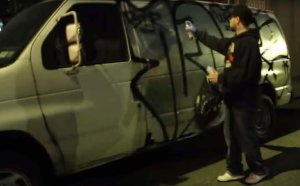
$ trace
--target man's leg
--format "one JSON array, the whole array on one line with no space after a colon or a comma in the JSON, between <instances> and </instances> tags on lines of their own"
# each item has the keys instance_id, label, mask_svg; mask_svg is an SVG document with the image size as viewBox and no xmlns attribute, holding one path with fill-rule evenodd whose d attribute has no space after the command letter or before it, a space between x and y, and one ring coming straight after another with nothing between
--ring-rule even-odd
<instances>
[{"instance_id":1,"label":"man's leg","mask_svg":"<svg viewBox=\"0 0 300 186\"><path fill-rule=\"evenodd\" d=\"M229 171L233 174L243 174L243 166L241 162L242 158L242 154L241 149L233 132L234 121L233 120L232 111L230 108L226 108L226 116L224 124L224 133L225 141L227 145L227 158L226 156L227 170Z\"/></svg>"},{"instance_id":2,"label":"man's leg","mask_svg":"<svg viewBox=\"0 0 300 186\"><path fill-rule=\"evenodd\" d=\"M259 143L257 135L255 129L255 110L253 109L239 108L234 108L233 107L232 112L234 123L234 132L242 150L245 154L248 165L251 170L252 171L256 173L264 173L265 168L264 170L263 162L260 151Z\"/></svg>"},{"instance_id":3,"label":"man's leg","mask_svg":"<svg viewBox=\"0 0 300 186\"><path fill-rule=\"evenodd\" d=\"M227 108L226 107L226 111L224 125L224 133L225 141L227 145L227 155L226 159L227 167L227 171L222 175L217 177L217 180L223 182L237 180L244 178L243 165L242 167L241 158L241 150L238 144L237 143L235 138L232 132L233 127L232 129L231 110Z\"/></svg>"}]
</instances>

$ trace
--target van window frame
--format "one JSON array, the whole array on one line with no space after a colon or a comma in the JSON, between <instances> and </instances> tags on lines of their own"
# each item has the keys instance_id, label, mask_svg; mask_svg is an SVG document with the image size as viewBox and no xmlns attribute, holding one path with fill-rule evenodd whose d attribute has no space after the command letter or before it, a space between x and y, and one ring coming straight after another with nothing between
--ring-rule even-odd
<instances>
[{"instance_id":1,"label":"van window frame","mask_svg":"<svg viewBox=\"0 0 300 186\"><path fill-rule=\"evenodd\" d=\"M113 3L81 3L72 4L68 11L76 11L82 30L81 38L82 46L82 62L81 66L104 65L104 64L125 63L129 61L130 57L128 49L128 43L126 33L124 26L122 14L117 4ZM72 17L63 19L55 25L46 37L42 45L42 57L43 65L46 69L51 70L71 67L71 63L69 62L64 31L65 25L72 22ZM92 24L94 17L90 15L94 15L102 19L99 24ZM58 45L54 43L55 31L60 35L58 40L62 42ZM60 57L52 50L57 49L60 47ZM47 45L54 45L51 51ZM97 29L98 32L93 32L92 28ZM109 16L110 19L105 19L105 16ZM116 28L114 33L114 29L109 29L113 27ZM107 29L104 25L106 25L109 24ZM48 58L52 55L52 59ZM106 31L102 31L106 28ZM100 32L106 32L104 34Z\"/></svg>"}]
</instances>

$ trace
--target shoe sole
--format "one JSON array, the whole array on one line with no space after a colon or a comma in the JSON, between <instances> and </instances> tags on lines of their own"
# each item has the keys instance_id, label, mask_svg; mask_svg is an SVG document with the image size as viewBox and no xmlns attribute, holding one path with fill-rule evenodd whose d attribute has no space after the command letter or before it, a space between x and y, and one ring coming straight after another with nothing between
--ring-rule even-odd
<instances>
[{"instance_id":1,"label":"shoe sole","mask_svg":"<svg viewBox=\"0 0 300 186\"><path fill-rule=\"evenodd\" d=\"M225 180L219 180L217 177L217 181L222 182L228 182L240 180L246 177L244 176L239 176L241 177L237 177L233 179Z\"/></svg>"},{"instance_id":2,"label":"shoe sole","mask_svg":"<svg viewBox=\"0 0 300 186\"><path fill-rule=\"evenodd\" d=\"M268 175L266 175L264 176L257 181L255 182L248 182L245 180L244 182L247 184L251 185L256 184L260 182L265 179Z\"/></svg>"},{"instance_id":3,"label":"shoe sole","mask_svg":"<svg viewBox=\"0 0 300 186\"><path fill-rule=\"evenodd\" d=\"M266 169L266 174L260 178L260 180L256 182L252 183L247 182L245 178L245 182L244 180L245 184L251 185L256 184L260 182L265 179L265 178L269 176L269 171L270 170Z\"/></svg>"}]
</instances>

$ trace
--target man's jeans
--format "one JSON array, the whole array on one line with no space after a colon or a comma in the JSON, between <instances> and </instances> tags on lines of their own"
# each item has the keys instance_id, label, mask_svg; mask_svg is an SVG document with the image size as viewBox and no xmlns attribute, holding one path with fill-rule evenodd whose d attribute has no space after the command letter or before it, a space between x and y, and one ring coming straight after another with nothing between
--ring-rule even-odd
<instances>
[{"instance_id":1,"label":"man's jeans","mask_svg":"<svg viewBox=\"0 0 300 186\"><path fill-rule=\"evenodd\" d=\"M226 143L228 148L227 155L227 170L234 174L243 174L243 166L241 162L242 158L242 152L245 152L246 161L251 172L258 174L264 174L265 170L259 147L259 143L257 135L255 129L255 116L256 112L255 109L249 108L244 108L226 107L226 115L224 125L224 134Z\"/></svg>"}]
</instances>

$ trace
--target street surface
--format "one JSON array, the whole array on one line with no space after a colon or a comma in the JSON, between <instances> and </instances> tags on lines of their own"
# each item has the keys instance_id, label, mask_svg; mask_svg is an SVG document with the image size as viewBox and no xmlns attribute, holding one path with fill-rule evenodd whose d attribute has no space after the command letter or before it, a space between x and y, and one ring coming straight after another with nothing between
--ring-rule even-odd
<instances>
[{"instance_id":1,"label":"street surface","mask_svg":"<svg viewBox=\"0 0 300 186\"><path fill-rule=\"evenodd\" d=\"M55 185L70 186L239 186L245 184L238 182L220 183L216 181L216 176L224 173L225 167L225 159L226 148L223 139L222 128L220 127L198 137L184 141L145 153L139 154L132 157L121 160L90 170L77 174L58 179ZM274 138L266 142L261 148L263 157L271 171L269 177L262 182L255 185L270 186L300 186L300 100L297 100L290 105L277 110L277 123L278 127Z\"/></svg>"}]
</instances>

